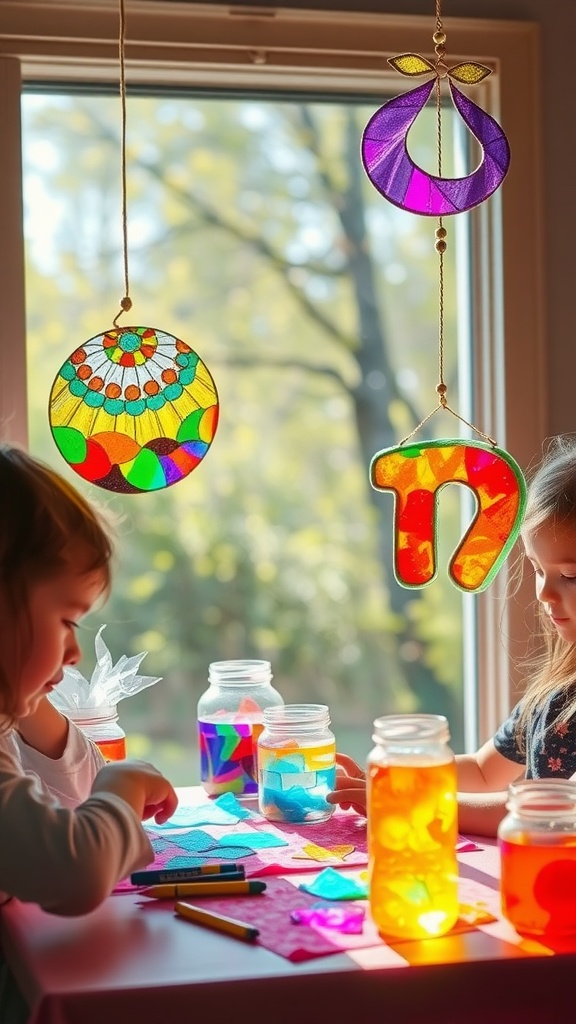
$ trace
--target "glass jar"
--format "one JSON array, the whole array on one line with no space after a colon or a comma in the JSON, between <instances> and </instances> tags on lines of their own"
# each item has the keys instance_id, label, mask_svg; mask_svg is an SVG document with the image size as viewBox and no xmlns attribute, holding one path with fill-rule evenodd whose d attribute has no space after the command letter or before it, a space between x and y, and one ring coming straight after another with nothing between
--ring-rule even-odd
<instances>
[{"instance_id":1,"label":"glass jar","mask_svg":"<svg viewBox=\"0 0 576 1024\"><path fill-rule=\"evenodd\" d=\"M336 777L336 741L330 729L330 714L326 704L287 704L282 707L266 708L264 712L264 727L258 739L258 801L261 814L270 821L279 821L305 824L327 820L334 813L335 807L327 802L326 797L334 788Z\"/></svg>"},{"instance_id":2,"label":"glass jar","mask_svg":"<svg viewBox=\"0 0 576 1024\"><path fill-rule=\"evenodd\" d=\"M374 721L374 747L367 760L367 796L369 871L369 899L372 916L379 930L386 935L414 939L445 934L458 919L457 812L457 792L455 759L450 747L448 722L444 716L423 714L382 716Z\"/></svg>"},{"instance_id":3,"label":"glass jar","mask_svg":"<svg viewBox=\"0 0 576 1024\"><path fill-rule=\"evenodd\" d=\"M502 913L520 934L533 937L560 938L576 934L576 780L525 779L511 785L508 792L507 814L498 827L498 837L501 860L501 899Z\"/></svg>"},{"instance_id":4,"label":"glass jar","mask_svg":"<svg viewBox=\"0 0 576 1024\"><path fill-rule=\"evenodd\" d=\"M256 756L256 743L263 726L264 711L267 707L283 705L283 697L271 686L272 676L270 662L261 660L231 660L211 663L209 669L209 687L201 696L197 706L198 734L202 786L211 797L231 791L239 796L255 796L258 790Z\"/></svg>"},{"instance_id":5,"label":"glass jar","mask_svg":"<svg viewBox=\"0 0 576 1024\"><path fill-rule=\"evenodd\" d=\"M126 758L126 734L118 723L118 714L116 706L103 706L98 708L78 708L75 712L66 711L66 715L99 747L106 761L118 761Z\"/></svg>"}]
</instances>

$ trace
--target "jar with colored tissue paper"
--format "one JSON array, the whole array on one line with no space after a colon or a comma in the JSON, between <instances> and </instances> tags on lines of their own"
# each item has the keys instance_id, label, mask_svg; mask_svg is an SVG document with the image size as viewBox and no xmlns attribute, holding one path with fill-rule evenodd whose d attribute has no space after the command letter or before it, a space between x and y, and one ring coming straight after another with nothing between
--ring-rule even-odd
<instances>
[{"instance_id":1,"label":"jar with colored tissue paper","mask_svg":"<svg viewBox=\"0 0 576 1024\"><path fill-rule=\"evenodd\" d=\"M96 663L89 680L74 666L64 666L62 683L48 696L51 703L84 731L92 741L96 743L107 761L118 761L126 758L127 744L125 731L118 723L118 702L162 680L158 677L140 675L138 670L147 653L146 651L134 656L122 655L115 663L102 635L106 624L100 627L95 638Z\"/></svg>"},{"instance_id":2,"label":"jar with colored tissue paper","mask_svg":"<svg viewBox=\"0 0 576 1024\"><path fill-rule=\"evenodd\" d=\"M335 786L335 738L330 729L329 708L324 704L294 704L266 709L264 713L264 728L258 740L259 806L261 814L271 821L289 823L317 823L329 819L336 808L325 799Z\"/></svg>"},{"instance_id":3,"label":"jar with colored tissue paper","mask_svg":"<svg viewBox=\"0 0 576 1024\"><path fill-rule=\"evenodd\" d=\"M410 939L418 939L446 934L458 919L457 812L457 792L455 758L449 746L449 730L447 721L443 716L423 714L382 716L374 721L374 746L367 761L367 800L369 867L369 899L372 917L382 935Z\"/></svg>"},{"instance_id":4,"label":"jar with colored tissue paper","mask_svg":"<svg viewBox=\"0 0 576 1024\"><path fill-rule=\"evenodd\" d=\"M209 685L198 701L197 714L201 777L201 784L211 797L230 792L240 797L255 797L258 791L257 756L256 743L263 726L265 708L283 705L283 698L272 685L271 662L260 660L231 660L211 663L209 667Z\"/></svg>"},{"instance_id":5,"label":"jar with colored tissue paper","mask_svg":"<svg viewBox=\"0 0 576 1024\"><path fill-rule=\"evenodd\" d=\"M498 838L501 862L501 905L503 914L519 934L546 941L576 936L576 781L559 779L525 779L510 785L508 793L507 814L498 827Z\"/></svg>"}]
</instances>

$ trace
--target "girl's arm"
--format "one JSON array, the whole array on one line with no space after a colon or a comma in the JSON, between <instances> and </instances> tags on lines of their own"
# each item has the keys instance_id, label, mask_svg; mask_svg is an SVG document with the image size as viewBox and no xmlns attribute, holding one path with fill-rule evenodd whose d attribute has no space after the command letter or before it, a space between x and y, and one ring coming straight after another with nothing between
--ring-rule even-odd
<instances>
[{"instance_id":1,"label":"girl's arm","mask_svg":"<svg viewBox=\"0 0 576 1024\"><path fill-rule=\"evenodd\" d=\"M56 797L63 806L73 808L88 797L93 781L105 762L101 752L82 730L58 711L47 699L43 698L35 712L18 722L18 729L13 735L21 767L28 774L35 775L44 791Z\"/></svg>"},{"instance_id":2,"label":"girl's arm","mask_svg":"<svg viewBox=\"0 0 576 1024\"><path fill-rule=\"evenodd\" d=\"M457 775L458 790L465 793L485 793L506 792L509 785L523 775L525 766L502 755L496 748L493 739L489 739L479 750L472 754L456 755Z\"/></svg>"},{"instance_id":3,"label":"girl's arm","mask_svg":"<svg viewBox=\"0 0 576 1024\"><path fill-rule=\"evenodd\" d=\"M40 753L52 759L57 759L61 758L65 750L68 738L69 720L57 710L46 697L42 697L35 711L26 717L19 720L17 727L17 731L27 745L33 748Z\"/></svg>"},{"instance_id":4,"label":"girl's arm","mask_svg":"<svg viewBox=\"0 0 576 1024\"><path fill-rule=\"evenodd\" d=\"M460 833L492 837L496 837L498 825L506 813L507 791L500 792L474 793L458 793L458 827Z\"/></svg>"},{"instance_id":5,"label":"girl's arm","mask_svg":"<svg viewBox=\"0 0 576 1024\"><path fill-rule=\"evenodd\" d=\"M74 810L66 809L40 786L37 779L22 772L17 761L10 753L0 750L0 864L0 903L3 896L14 896L25 902L35 902L51 913L70 915L89 913L106 897L119 880L153 860L154 852L140 821L152 815L159 824L168 819L177 806L177 797L170 783L150 765L139 762L123 762L105 766L98 772L88 799Z\"/></svg>"},{"instance_id":6,"label":"girl's arm","mask_svg":"<svg viewBox=\"0 0 576 1024\"><path fill-rule=\"evenodd\" d=\"M458 794L458 827L461 832L492 837L496 835L498 825L506 813L506 806L508 786L524 774L524 766L505 757L496 750L493 740L489 740L474 754L456 755Z\"/></svg>"}]
</instances>

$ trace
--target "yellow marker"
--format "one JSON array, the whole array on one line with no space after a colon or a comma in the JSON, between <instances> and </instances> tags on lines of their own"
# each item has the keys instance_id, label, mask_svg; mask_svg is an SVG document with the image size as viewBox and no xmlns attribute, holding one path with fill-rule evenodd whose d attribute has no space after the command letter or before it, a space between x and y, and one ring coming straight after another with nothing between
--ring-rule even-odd
<instances>
[{"instance_id":1,"label":"yellow marker","mask_svg":"<svg viewBox=\"0 0 576 1024\"><path fill-rule=\"evenodd\" d=\"M252 926L226 916L208 911L184 902L176 902L174 911L181 916L201 926L227 934L245 941L253 941L259 936L259 930Z\"/></svg>"},{"instance_id":2,"label":"yellow marker","mask_svg":"<svg viewBox=\"0 0 576 1024\"><path fill-rule=\"evenodd\" d=\"M217 882L196 882L173 884L163 884L151 886L142 890L140 894L159 899L164 899L190 895L199 896L251 895L260 894L266 890L266 883L259 881L221 881Z\"/></svg>"}]
</instances>

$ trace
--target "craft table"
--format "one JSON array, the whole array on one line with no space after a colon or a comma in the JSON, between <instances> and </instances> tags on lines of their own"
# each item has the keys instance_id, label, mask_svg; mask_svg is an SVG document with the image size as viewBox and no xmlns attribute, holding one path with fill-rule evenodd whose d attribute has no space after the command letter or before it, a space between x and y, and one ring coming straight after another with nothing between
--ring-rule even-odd
<instances>
[{"instance_id":1,"label":"craft table","mask_svg":"<svg viewBox=\"0 0 576 1024\"><path fill-rule=\"evenodd\" d=\"M0 911L0 938L3 950L31 1010L30 1024L117 1024L134 1020L141 1024L201 1020L218 1024L274 1024L365 1023L378 1018L393 1024L480 1024L500 1022L530 1024L554 1024L573 1019L576 955L523 942L505 921L499 920L455 936L348 951L296 964L267 950L194 925L175 916L171 902L146 901L136 892L112 894L97 910L76 919L49 915L34 905L11 901ZM499 859L495 841L479 839L482 849L459 854L460 876L472 887L476 882L498 892Z\"/></svg>"}]
</instances>

